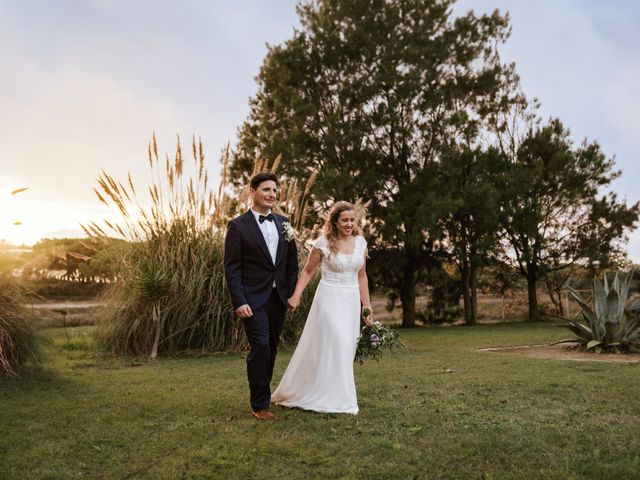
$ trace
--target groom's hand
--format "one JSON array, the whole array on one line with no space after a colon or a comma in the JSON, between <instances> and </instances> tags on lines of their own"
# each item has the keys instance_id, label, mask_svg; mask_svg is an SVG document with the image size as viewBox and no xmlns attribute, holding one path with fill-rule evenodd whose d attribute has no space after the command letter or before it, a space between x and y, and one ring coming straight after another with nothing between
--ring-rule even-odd
<instances>
[{"instance_id":1,"label":"groom's hand","mask_svg":"<svg viewBox=\"0 0 640 480\"><path fill-rule=\"evenodd\" d=\"M248 318L252 316L253 316L252 310L248 304L246 304L239 307L235 310L235 313L238 317L243 318Z\"/></svg>"},{"instance_id":2,"label":"groom's hand","mask_svg":"<svg viewBox=\"0 0 640 480\"><path fill-rule=\"evenodd\" d=\"M288 299L288 307L291 312L295 312L298 307L300 303L300 298L296 297L297 296L293 296Z\"/></svg>"}]
</instances>

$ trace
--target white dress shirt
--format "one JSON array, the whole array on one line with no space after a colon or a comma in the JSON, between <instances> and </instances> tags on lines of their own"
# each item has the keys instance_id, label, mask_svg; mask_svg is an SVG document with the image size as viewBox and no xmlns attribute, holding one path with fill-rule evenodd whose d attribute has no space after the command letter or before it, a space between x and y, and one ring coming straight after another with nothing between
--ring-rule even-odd
<instances>
[{"instance_id":1,"label":"white dress shirt","mask_svg":"<svg viewBox=\"0 0 640 480\"><path fill-rule=\"evenodd\" d=\"M263 214L261 214L251 209L251 210L262 233L268 248L271 257L274 265L275 265L278 244L279 238L277 227L275 221L270 221L266 220L261 223L259 221L259 216ZM267 214L271 213L271 210Z\"/></svg>"}]
</instances>

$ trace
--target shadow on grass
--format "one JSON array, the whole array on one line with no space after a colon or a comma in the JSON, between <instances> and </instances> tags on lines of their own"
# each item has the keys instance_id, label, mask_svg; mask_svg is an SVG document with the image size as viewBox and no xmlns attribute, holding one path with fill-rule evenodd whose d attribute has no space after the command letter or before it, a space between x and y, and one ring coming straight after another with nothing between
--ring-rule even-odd
<instances>
[{"instance_id":1,"label":"shadow on grass","mask_svg":"<svg viewBox=\"0 0 640 480\"><path fill-rule=\"evenodd\" d=\"M56 369L40 365L28 365L23 371L20 378L0 377L0 392L4 392L7 397L9 392L28 395L32 395L37 392L39 395L43 392L53 390L62 391L75 384L68 376L64 375Z\"/></svg>"}]
</instances>

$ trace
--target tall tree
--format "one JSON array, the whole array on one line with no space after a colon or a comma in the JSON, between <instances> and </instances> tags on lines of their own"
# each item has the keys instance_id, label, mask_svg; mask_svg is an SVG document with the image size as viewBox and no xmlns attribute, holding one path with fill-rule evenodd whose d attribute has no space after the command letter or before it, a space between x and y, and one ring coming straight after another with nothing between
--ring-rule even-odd
<instances>
[{"instance_id":1,"label":"tall tree","mask_svg":"<svg viewBox=\"0 0 640 480\"><path fill-rule=\"evenodd\" d=\"M541 127L532 126L517 144L511 143L505 152L511 152L509 175L504 177L503 192L504 238L510 253L505 257L513 260L518 270L527 280L529 309L528 320L538 320L537 282L545 276L597 256L608 257L618 249L618 243L637 221L640 210L640 203L629 206L619 201L614 193L602 193L621 172L614 170L614 161L606 157L597 143L584 143L576 149L570 139L568 131L559 120L553 120Z\"/></svg>"},{"instance_id":2,"label":"tall tree","mask_svg":"<svg viewBox=\"0 0 640 480\"><path fill-rule=\"evenodd\" d=\"M462 279L465 324L473 324L477 323L477 299L478 277L480 268L486 265L496 255L500 238L500 202L502 195L497 179L502 175L505 164L503 156L495 149L467 148L455 151L443 158L441 177L446 190L450 192L449 213L442 219L442 227Z\"/></svg>"},{"instance_id":3,"label":"tall tree","mask_svg":"<svg viewBox=\"0 0 640 480\"><path fill-rule=\"evenodd\" d=\"M282 45L270 47L258 77L259 91L252 100L250 115L240 130L239 141L232 169L237 179L244 179L254 158L259 155L270 158L283 154L282 171L288 175L305 178L314 167L321 169L314 190L316 205L321 209L334 199L352 199L360 197L370 201L370 244L381 251L390 248L397 253L395 283L389 286L399 293L403 307L403 326L413 326L415 318L415 285L420 275L440 248L439 220L446 213L447 205L436 175L443 150L452 138L486 113L487 106L500 88L506 69L501 65L496 49L508 36L508 18L497 13L477 16L471 12L454 19L451 13L452 0L320 0L299 5L302 28Z\"/></svg>"}]
</instances>

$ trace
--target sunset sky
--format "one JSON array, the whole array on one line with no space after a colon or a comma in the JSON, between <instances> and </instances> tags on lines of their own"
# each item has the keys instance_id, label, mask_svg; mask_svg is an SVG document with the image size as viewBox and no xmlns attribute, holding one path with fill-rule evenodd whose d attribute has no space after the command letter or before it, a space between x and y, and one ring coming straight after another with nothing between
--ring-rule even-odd
<instances>
[{"instance_id":1,"label":"sunset sky","mask_svg":"<svg viewBox=\"0 0 640 480\"><path fill-rule=\"evenodd\" d=\"M161 152L173 153L177 133L188 144L193 133L202 137L212 171L218 170L214 163L227 141L235 142L236 131L248 112L248 98L256 92L255 80L268 44L277 44L289 38L298 21L293 0L238 0L230 1L180 0L0 0L0 178L0 238L15 243L32 243L43 237L80 235L79 223L101 219L108 214L94 196L95 179L102 169L121 179L131 170L133 177L144 180L147 170L145 145L155 130ZM607 155L614 156L623 174L613 189L630 203L640 200L640 67L640 3L635 0L461 0L453 11L490 11L496 8L510 11L513 34L502 50L505 60L515 61L526 93L542 101L541 115L559 117L571 130L574 141L598 140ZM628 249L633 260L640 264L640 232L634 232ZM28 190L11 197L10 191L27 186Z\"/></svg>"}]
</instances>

